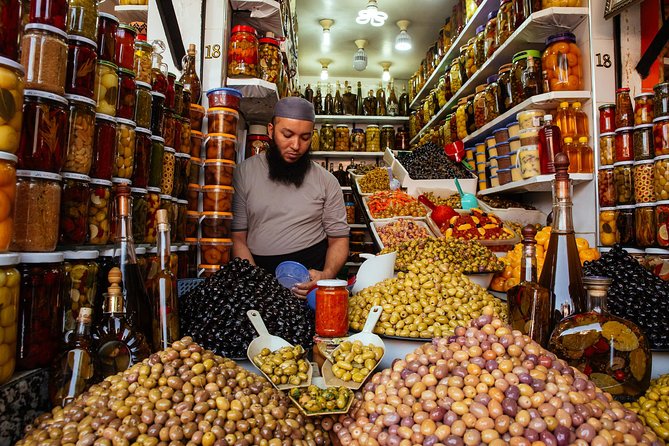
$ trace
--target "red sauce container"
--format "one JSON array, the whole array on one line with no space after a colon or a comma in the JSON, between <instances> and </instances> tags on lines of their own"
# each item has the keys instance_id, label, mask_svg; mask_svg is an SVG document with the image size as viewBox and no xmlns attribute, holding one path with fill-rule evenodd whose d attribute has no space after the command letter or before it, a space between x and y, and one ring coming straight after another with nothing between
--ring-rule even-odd
<instances>
[{"instance_id":1,"label":"red sauce container","mask_svg":"<svg viewBox=\"0 0 669 446\"><path fill-rule=\"evenodd\" d=\"M616 130L615 143L615 161L617 162L634 160L633 139L633 127L623 127Z\"/></svg>"},{"instance_id":2,"label":"red sauce container","mask_svg":"<svg viewBox=\"0 0 669 446\"><path fill-rule=\"evenodd\" d=\"M616 131L615 118L615 104L604 104L599 107L599 129L600 133L608 133Z\"/></svg>"},{"instance_id":3,"label":"red sauce container","mask_svg":"<svg viewBox=\"0 0 669 446\"><path fill-rule=\"evenodd\" d=\"M115 39L116 39L115 46L115 64L120 68L124 68L130 70L134 70L134 44L137 33L137 30L132 26L124 24L121 24L117 27Z\"/></svg>"},{"instance_id":4,"label":"red sauce container","mask_svg":"<svg viewBox=\"0 0 669 446\"><path fill-rule=\"evenodd\" d=\"M347 282L343 280L322 280L317 282L316 301L315 330L317 335L327 337L341 337L346 335L348 331L348 300L349 294L346 288Z\"/></svg>"}]
</instances>

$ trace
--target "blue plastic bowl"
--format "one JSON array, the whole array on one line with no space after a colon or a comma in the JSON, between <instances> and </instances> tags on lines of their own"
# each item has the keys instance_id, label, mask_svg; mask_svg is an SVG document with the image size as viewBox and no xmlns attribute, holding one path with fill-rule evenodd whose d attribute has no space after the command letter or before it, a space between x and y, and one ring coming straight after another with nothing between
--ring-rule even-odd
<instances>
[{"instance_id":1,"label":"blue plastic bowl","mask_svg":"<svg viewBox=\"0 0 669 446\"><path fill-rule=\"evenodd\" d=\"M317 288L312 289L307 295L307 303L310 308L315 311L316 307L316 294Z\"/></svg>"},{"instance_id":2,"label":"blue plastic bowl","mask_svg":"<svg viewBox=\"0 0 669 446\"><path fill-rule=\"evenodd\" d=\"M275 275L279 283L283 286L289 289L293 288L296 284L310 281L310 275L308 269L300 263L292 261L285 261L278 265L275 271Z\"/></svg>"}]
</instances>

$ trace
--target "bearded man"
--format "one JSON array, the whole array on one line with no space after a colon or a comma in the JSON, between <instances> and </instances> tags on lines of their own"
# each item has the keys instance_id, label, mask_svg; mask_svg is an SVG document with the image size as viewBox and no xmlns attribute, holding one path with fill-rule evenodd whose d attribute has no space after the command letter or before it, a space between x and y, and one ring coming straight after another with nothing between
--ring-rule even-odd
<instances>
[{"instance_id":1,"label":"bearded man","mask_svg":"<svg viewBox=\"0 0 669 446\"><path fill-rule=\"evenodd\" d=\"M278 264L289 260L299 262L309 269L310 281L296 285L292 292L303 298L318 280L335 278L345 263L349 252L349 229L341 187L335 177L325 169L312 161L309 152L315 119L312 103L297 97L287 97L277 102L272 121L268 126L268 133L271 138L270 146L267 152L253 156L237 166L234 173L233 218L232 230L233 256L243 258L273 274Z\"/></svg>"}]
</instances>

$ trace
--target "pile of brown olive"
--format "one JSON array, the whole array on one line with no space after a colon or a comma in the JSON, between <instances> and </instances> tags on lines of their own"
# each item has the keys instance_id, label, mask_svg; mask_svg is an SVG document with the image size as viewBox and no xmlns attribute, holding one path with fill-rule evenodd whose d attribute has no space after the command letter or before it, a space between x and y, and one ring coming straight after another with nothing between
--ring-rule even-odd
<instances>
[{"instance_id":1,"label":"pile of brown olive","mask_svg":"<svg viewBox=\"0 0 669 446\"><path fill-rule=\"evenodd\" d=\"M334 429L342 445L427 445L472 446L482 444L493 446L522 446L613 445L662 444L654 432L644 427L635 413L625 408L583 375L518 331L512 329L493 316L493 309L487 308L468 327L458 326L453 336L426 343L404 358L394 362L392 367L376 374L364 387L347 415L340 415Z\"/></svg>"},{"instance_id":2,"label":"pile of brown olive","mask_svg":"<svg viewBox=\"0 0 669 446\"><path fill-rule=\"evenodd\" d=\"M273 352L267 348L262 349L260 353L253 358L253 363L276 385L288 384L298 386L308 381L308 371L309 367L308 362L304 359L305 351L301 344L294 347L290 346L281 348Z\"/></svg>"},{"instance_id":3,"label":"pile of brown olive","mask_svg":"<svg viewBox=\"0 0 669 446\"><path fill-rule=\"evenodd\" d=\"M236 446L264 445L271 446L296 445L329 445L329 437L318 422L309 420L294 407L286 395L272 387L264 378L246 371L231 360L218 356L195 343L189 338L183 338L167 349L154 354L144 361L95 385L63 408L57 407L37 418L17 445L24 446L74 444L85 446L171 445ZM329 428L332 420L323 419L323 425Z\"/></svg>"}]
</instances>

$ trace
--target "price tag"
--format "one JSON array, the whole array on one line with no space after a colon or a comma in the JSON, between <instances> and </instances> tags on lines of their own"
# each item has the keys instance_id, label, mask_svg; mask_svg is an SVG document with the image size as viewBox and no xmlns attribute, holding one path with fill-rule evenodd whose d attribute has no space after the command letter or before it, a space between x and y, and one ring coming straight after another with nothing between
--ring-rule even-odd
<instances>
[{"instance_id":1,"label":"price tag","mask_svg":"<svg viewBox=\"0 0 669 446\"><path fill-rule=\"evenodd\" d=\"M592 47L594 75L593 77L597 83L597 98L595 98L597 103L608 102L614 102L615 98L615 72L614 45L612 39L594 39Z\"/></svg>"}]
</instances>

